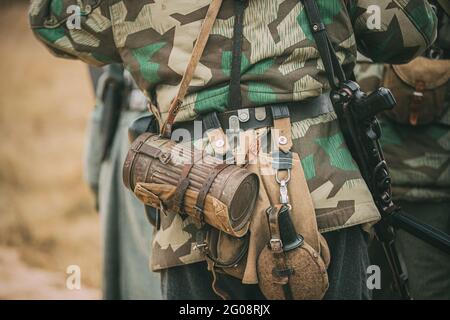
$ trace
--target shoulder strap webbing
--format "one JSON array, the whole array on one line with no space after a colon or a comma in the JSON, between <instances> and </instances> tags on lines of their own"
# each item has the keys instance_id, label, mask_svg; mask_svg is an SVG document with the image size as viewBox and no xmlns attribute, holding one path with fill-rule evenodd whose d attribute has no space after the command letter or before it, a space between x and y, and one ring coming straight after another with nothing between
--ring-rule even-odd
<instances>
[{"instance_id":1,"label":"shoulder strap webbing","mask_svg":"<svg viewBox=\"0 0 450 320\"><path fill-rule=\"evenodd\" d=\"M233 35L233 39L232 56L230 76L230 84L228 102L228 109L233 110L241 109L242 105L242 99L240 83L241 79L241 72L242 50L243 31L244 25L244 12L247 5L248 0L235 0L234 3L234 11L235 17Z\"/></svg>"},{"instance_id":2,"label":"shoulder strap webbing","mask_svg":"<svg viewBox=\"0 0 450 320\"><path fill-rule=\"evenodd\" d=\"M328 80L332 89L336 89L339 87L339 83L342 83L347 79L341 65L336 55L335 51L329 38L324 24L321 18L319 9L315 0L301 0L304 6L309 22L311 30L324 65L325 70L327 74ZM335 81L337 76L338 82Z\"/></svg>"},{"instance_id":3,"label":"shoulder strap webbing","mask_svg":"<svg viewBox=\"0 0 450 320\"><path fill-rule=\"evenodd\" d=\"M177 95L173 100L169 108L168 117L163 126L161 132L161 137L170 138L172 127L181 105L186 94L196 68L202 56L205 47L222 3L222 0L212 0L210 4L205 18L193 49L191 57L183 76Z\"/></svg>"}]
</instances>

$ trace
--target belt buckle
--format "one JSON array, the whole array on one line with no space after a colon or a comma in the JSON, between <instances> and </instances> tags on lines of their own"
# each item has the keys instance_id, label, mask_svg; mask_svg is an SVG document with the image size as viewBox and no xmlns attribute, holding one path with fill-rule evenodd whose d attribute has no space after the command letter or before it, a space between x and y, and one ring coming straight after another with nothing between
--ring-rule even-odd
<instances>
[{"instance_id":1,"label":"belt buckle","mask_svg":"<svg viewBox=\"0 0 450 320\"><path fill-rule=\"evenodd\" d=\"M196 235L196 243L194 246L194 250L198 250L202 251L207 249L208 247L207 248L206 236L203 230L199 230Z\"/></svg>"},{"instance_id":2,"label":"belt buckle","mask_svg":"<svg viewBox=\"0 0 450 320\"><path fill-rule=\"evenodd\" d=\"M281 251L283 247L283 244L281 239L270 239L270 247L272 251Z\"/></svg>"}]
</instances>

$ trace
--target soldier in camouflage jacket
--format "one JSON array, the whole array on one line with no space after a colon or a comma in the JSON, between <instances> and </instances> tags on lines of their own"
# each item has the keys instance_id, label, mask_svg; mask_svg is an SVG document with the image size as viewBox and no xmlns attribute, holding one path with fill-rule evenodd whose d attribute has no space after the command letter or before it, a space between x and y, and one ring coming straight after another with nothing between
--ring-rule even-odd
<instances>
[{"instance_id":1,"label":"soldier in camouflage jacket","mask_svg":"<svg viewBox=\"0 0 450 320\"><path fill-rule=\"evenodd\" d=\"M165 119L171 101L175 95L209 4L207 0L33 0L30 9L30 22L35 35L57 56L80 59L94 65L121 63L131 72L138 85L151 99ZM246 108L277 103L298 101L317 96L329 90L324 69L311 32L303 5L297 0L250 0L245 10L241 70L242 107ZM317 0L321 15L341 62L346 70L352 70L355 64L357 48L376 61L392 63L403 63L421 54L434 40L436 33L436 16L426 0L389 1L357 0ZM343 140L334 111L292 123L294 151L299 153L314 203L320 231L334 236L332 231L377 222L379 214L355 163ZM234 16L233 1L225 0L222 6L207 45L176 120L189 121L203 114L213 111L221 112L227 109L231 65ZM163 270L202 261L204 256L193 249L196 229L191 219L169 214L163 218L161 229L155 233L152 261L152 270ZM67 28L72 16L67 10L72 5L79 6L81 13L81 28ZM370 22L372 15L370 9L375 4L379 9L380 27L374 29ZM343 253L333 252L333 243L329 244L336 261L344 260ZM365 259L354 255L349 261ZM331 274L331 291L335 290ZM341 247L345 248L345 240L341 239ZM336 239L326 239L338 245Z\"/></svg>"}]
</instances>

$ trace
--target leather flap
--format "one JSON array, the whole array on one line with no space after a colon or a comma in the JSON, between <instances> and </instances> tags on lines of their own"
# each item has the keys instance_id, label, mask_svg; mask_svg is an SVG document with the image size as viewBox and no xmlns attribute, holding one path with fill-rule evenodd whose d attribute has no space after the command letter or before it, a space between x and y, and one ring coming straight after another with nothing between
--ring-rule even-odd
<instances>
[{"instance_id":1,"label":"leather flap","mask_svg":"<svg viewBox=\"0 0 450 320\"><path fill-rule=\"evenodd\" d=\"M407 64L399 65L393 65L393 69L400 79L410 86L415 87L417 81L423 81L425 84L425 89L428 90L435 89L443 85L449 81L450 77L450 60L434 60L422 57L418 57Z\"/></svg>"}]
</instances>

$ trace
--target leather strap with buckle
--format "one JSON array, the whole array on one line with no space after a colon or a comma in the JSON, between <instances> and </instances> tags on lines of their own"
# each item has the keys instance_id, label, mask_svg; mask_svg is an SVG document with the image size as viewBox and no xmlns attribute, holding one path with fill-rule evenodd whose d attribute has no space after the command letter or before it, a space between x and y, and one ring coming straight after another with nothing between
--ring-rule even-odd
<instances>
[{"instance_id":1,"label":"leather strap with buckle","mask_svg":"<svg viewBox=\"0 0 450 320\"><path fill-rule=\"evenodd\" d=\"M175 98L173 99L168 112L168 116L161 130L161 137L170 138L172 130L173 124L182 104L195 71L204 51L218 13L222 4L222 0L212 0L210 4L205 18L202 24L200 31L193 49L191 57L182 78L178 92Z\"/></svg>"},{"instance_id":2,"label":"leather strap with buckle","mask_svg":"<svg viewBox=\"0 0 450 320\"><path fill-rule=\"evenodd\" d=\"M417 80L416 83L415 90L412 97L410 107L409 121L411 125L415 126L418 124L419 118L419 112L421 107L423 103L424 98L425 82L421 80Z\"/></svg>"},{"instance_id":3,"label":"leather strap with buckle","mask_svg":"<svg viewBox=\"0 0 450 320\"><path fill-rule=\"evenodd\" d=\"M289 283L289 277L295 272L287 263L286 253L283 250L283 244L281 239L281 235L279 225L279 216L282 210L285 209L285 206L280 204L281 205L276 205L268 209L267 212L269 224L270 234L271 238L269 242L269 246L272 252L274 259L275 265L273 269L272 274L274 279L274 283L282 286L287 300L292 300L292 294Z\"/></svg>"},{"instance_id":4,"label":"leather strap with buckle","mask_svg":"<svg viewBox=\"0 0 450 320\"><path fill-rule=\"evenodd\" d=\"M206 198L207 195L217 175L229 166L229 164L219 164L210 172L207 178L203 184L201 189L198 194L196 203L195 207L197 211L198 217L201 223L203 224L204 222L204 205Z\"/></svg>"},{"instance_id":5,"label":"leather strap with buckle","mask_svg":"<svg viewBox=\"0 0 450 320\"><path fill-rule=\"evenodd\" d=\"M206 235L208 227L205 223L204 208L206 197L217 175L229 166L229 164L219 164L210 172L207 178L204 182L201 189L198 194L195 206L194 207L196 211L198 220L199 220L201 228L196 235L196 241L195 250L201 250L207 253L208 251L206 240Z\"/></svg>"},{"instance_id":6,"label":"leather strap with buckle","mask_svg":"<svg viewBox=\"0 0 450 320\"><path fill-rule=\"evenodd\" d=\"M192 163L189 163L184 165L177 185L175 194L173 200L172 206L171 208L174 212L179 213L185 213L182 210L184 202L184 197L187 190L190 184L189 178L189 174L194 165L194 164L193 160Z\"/></svg>"}]
</instances>

